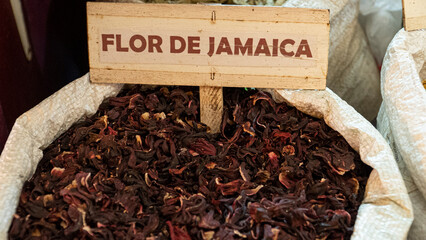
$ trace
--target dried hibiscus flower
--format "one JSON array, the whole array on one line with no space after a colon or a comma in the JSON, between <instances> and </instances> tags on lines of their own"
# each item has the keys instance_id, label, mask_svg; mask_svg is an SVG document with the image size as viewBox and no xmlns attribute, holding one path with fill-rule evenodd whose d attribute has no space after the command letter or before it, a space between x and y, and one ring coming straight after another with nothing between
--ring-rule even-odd
<instances>
[{"instance_id":1,"label":"dried hibiscus flower","mask_svg":"<svg viewBox=\"0 0 426 240\"><path fill-rule=\"evenodd\" d=\"M198 101L195 93L186 88L164 88L142 91L139 85L125 88L118 96L105 100L95 115L76 124L45 149L43 157L32 179L25 183L9 234L9 239L175 239L348 239L352 233L358 209L362 201L370 168L361 162L359 156L348 144L341 135L327 126L323 120L313 118L284 103L276 103L268 94L261 91L246 92L236 89L227 89L225 93L225 110L220 134L210 134L207 127L198 121Z\"/></svg>"}]
</instances>

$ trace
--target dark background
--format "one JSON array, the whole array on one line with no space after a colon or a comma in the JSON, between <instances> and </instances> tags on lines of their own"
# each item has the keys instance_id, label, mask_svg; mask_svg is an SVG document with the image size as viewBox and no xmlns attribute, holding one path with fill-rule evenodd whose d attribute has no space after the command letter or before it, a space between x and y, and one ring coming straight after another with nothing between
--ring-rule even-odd
<instances>
[{"instance_id":1,"label":"dark background","mask_svg":"<svg viewBox=\"0 0 426 240\"><path fill-rule=\"evenodd\" d=\"M19 116L68 83L88 72L87 42L86 31L86 0L74 0L70 1L58 0L21 0L26 23L27 31L31 45L33 54L31 61L27 61L24 53L12 10L9 0L2 0L0 4L0 152L15 121Z\"/></svg>"}]
</instances>

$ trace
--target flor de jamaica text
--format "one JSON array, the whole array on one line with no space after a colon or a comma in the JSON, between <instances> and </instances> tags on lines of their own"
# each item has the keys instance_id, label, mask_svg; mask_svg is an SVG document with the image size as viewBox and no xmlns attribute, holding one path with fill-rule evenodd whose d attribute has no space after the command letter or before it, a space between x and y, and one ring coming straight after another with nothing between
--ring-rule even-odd
<instances>
[{"instance_id":1,"label":"flor de jamaica text","mask_svg":"<svg viewBox=\"0 0 426 240\"><path fill-rule=\"evenodd\" d=\"M211 57L215 55L258 56L278 57L279 56L301 58L312 58L312 51L308 39L277 38L247 37L216 37L212 36L208 37L192 36L177 36L143 35L137 34L125 36L121 34L101 34L101 46L103 52L119 52L148 53L161 53L168 52L172 54L198 54L202 55L206 54Z\"/></svg>"}]
</instances>

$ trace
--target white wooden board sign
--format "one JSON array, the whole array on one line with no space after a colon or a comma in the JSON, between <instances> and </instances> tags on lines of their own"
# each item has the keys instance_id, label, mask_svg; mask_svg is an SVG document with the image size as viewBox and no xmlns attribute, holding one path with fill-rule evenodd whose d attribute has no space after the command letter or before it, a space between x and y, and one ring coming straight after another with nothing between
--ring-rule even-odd
<instances>
[{"instance_id":1,"label":"white wooden board sign","mask_svg":"<svg viewBox=\"0 0 426 240\"><path fill-rule=\"evenodd\" d=\"M425 29L426 27L426 0L402 0L403 10L404 22L404 26L405 30L410 31L414 30Z\"/></svg>"},{"instance_id":2,"label":"white wooden board sign","mask_svg":"<svg viewBox=\"0 0 426 240\"><path fill-rule=\"evenodd\" d=\"M244 6L161 4L99 3L90 2L87 4L88 26L88 38L91 81L96 82L111 82L165 85L183 85L229 87L288 88L293 89L324 89L326 84L329 34L329 10Z\"/></svg>"}]
</instances>

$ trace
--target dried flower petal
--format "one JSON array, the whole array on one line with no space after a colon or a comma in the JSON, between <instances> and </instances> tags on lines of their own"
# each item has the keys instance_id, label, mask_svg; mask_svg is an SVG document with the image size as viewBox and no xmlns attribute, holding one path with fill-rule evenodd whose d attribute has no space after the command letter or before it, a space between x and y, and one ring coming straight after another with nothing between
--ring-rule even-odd
<instances>
[{"instance_id":1,"label":"dried flower petal","mask_svg":"<svg viewBox=\"0 0 426 240\"><path fill-rule=\"evenodd\" d=\"M169 172L172 174L178 175L182 174L182 173L187 167L185 166L179 169L169 169Z\"/></svg>"},{"instance_id":2,"label":"dried flower petal","mask_svg":"<svg viewBox=\"0 0 426 240\"><path fill-rule=\"evenodd\" d=\"M188 88L149 88L145 86L135 85L130 87L124 87L122 93L105 101L96 114L75 125L47 147L34 176L23 188L9 233L9 239L27 239L32 237L50 239L199 239L339 239L349 239L352 232L358 208L362 201L370 169L360 161L359 156L339 134L328 127L323 120L310 117L283 103L276 103L267 93L260 91L242 92L238 89L225 89L225 103L221 134L209 134L206 126L198 121L199 102Z\"/></svg>"},{"instance_id":3,"label":"dried flower petal","mask_svg":"<svg viewBox=\"0 0 426 240\"><path fill-rule=\"evenodd\" d=\"M160 112L162 113L156 113L155 112L154 117L157 121L166 119L166 116L164 112Z\"/></svg>"},{"instance_id":4,"label":"dried flower petal","mask_svg":"<svg viewBox=\"0 0 426 240\"><path fill-rule=\"evenodd\" d=\"M213 145L202 138L197 138L192 144L191 142L190 148L194 151L202 155L207 155L216 156L216 149Z\"/></svg>"},{"instance_id":5,"label":"dried flower petal","mask_svg":"<svg viewBox=\"0 0 426 240\"><path fill-rule=\"evenodd\" d=\"M288 155L292 156L295 155L295 150L293 146L291 145L285 145L282 149L282 151L281 151L283 155Z\"/></svg>"},{"instance_id":6,"label":"dried flower petal","mask_svg":"<svg viewBox=\"0 0 426 240\"><path fill-rule=\"evenodd\" d=\"M57 178L59 179L61 177L65 170L64 168L54 167L53 169L52 167L51 174L52 176Z\"/></svg>"},{"instance_id":7,"label":"dried flower petal","mask_svg":"<svg viewBox=\"0 0 426 240\"><path fill-rule=\"evenodd\" d=\"M210 162L205 165L206 167L206 168L210 169L214 169L215 168L217 164L213 162Z\"/></svg>"},{"instance_id":8,"label":"dried flower petal","mask_svg":"<svg viewBox=\"0 0 426 240\"><path fill-rule=\"evenodd\" d=\"M144 112L146 113L141 114L141 119L145 120L149 120L150 118L150 113L148 112Z\"/></svg>"},{"instance_id":9,"label":"dried flower petal","mask_svg":"<svg viewBox=\"0 0 426 240\"><path fill-rule=\"evenodd\" d=\"M287 189L291 189L293 187L294 183L294 182L290 180L287 176L287 173L283 172L282 171L279 175L279 180L283 186L284 185Z\"/></svg>"},{"instance_id":10,"label":"dried flower petal","mask_svg":"<svg viewBox=\"0 0 426 240\"><path fill-rule=\"evenodd\" d=\"M169 221L167 221L166 224L168 225L170 233L170 238L173 240L191 240L190 236L189 235L185 229L183 227L182 229L176 226L173 226L171 222Z\"/></svg>"}]
</instances>

